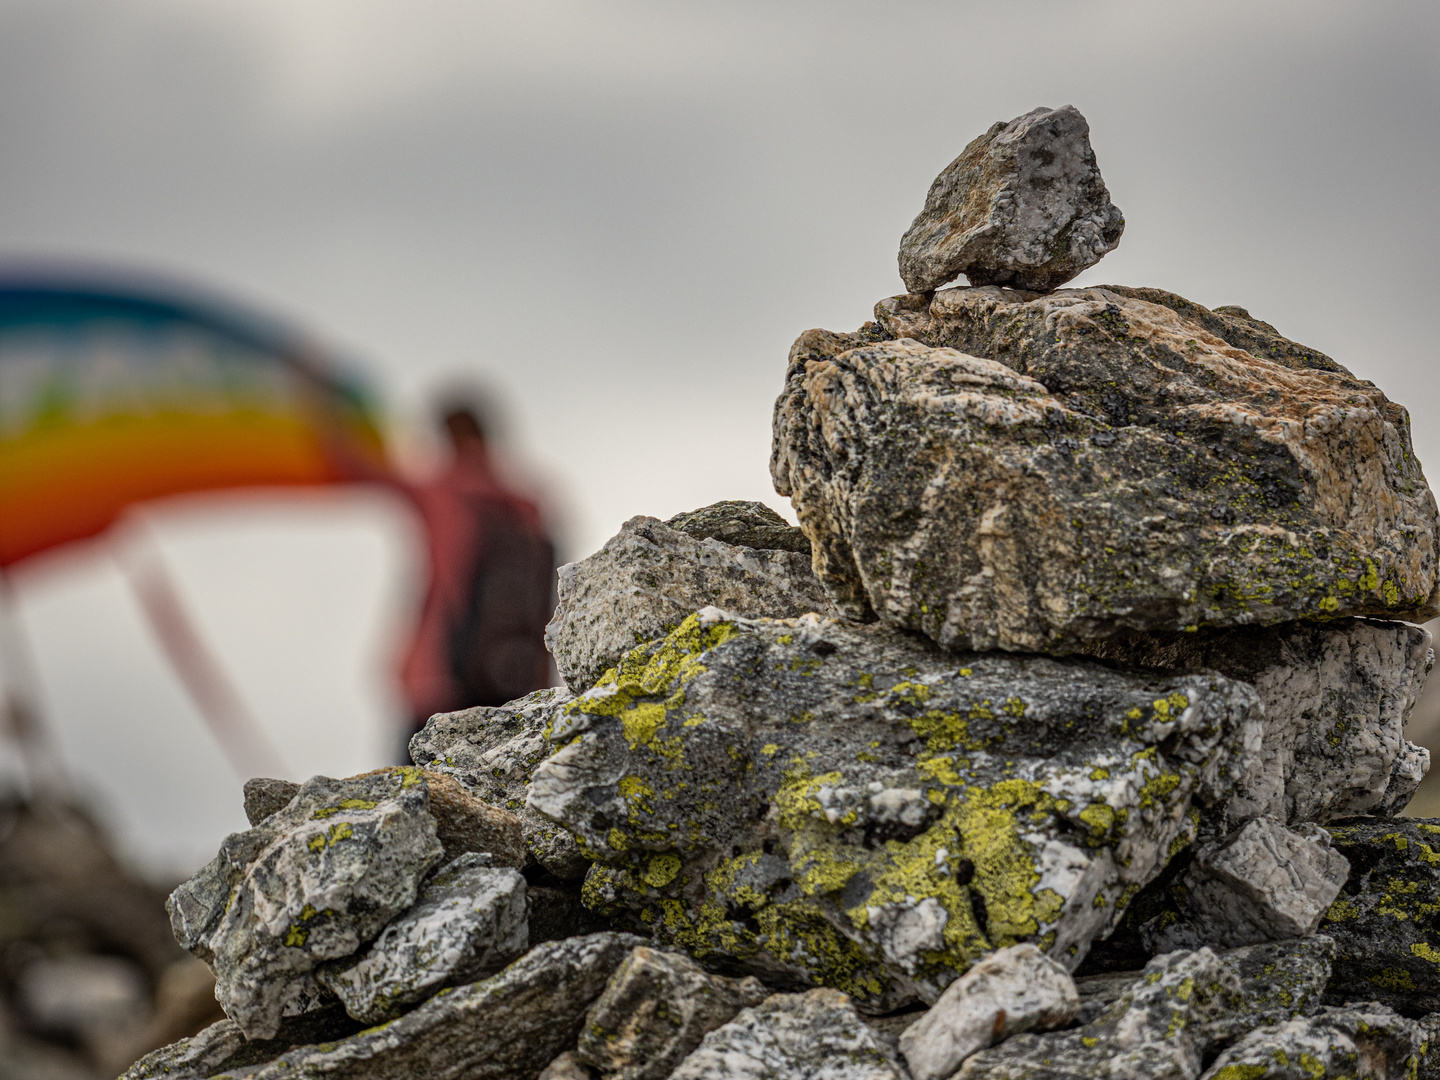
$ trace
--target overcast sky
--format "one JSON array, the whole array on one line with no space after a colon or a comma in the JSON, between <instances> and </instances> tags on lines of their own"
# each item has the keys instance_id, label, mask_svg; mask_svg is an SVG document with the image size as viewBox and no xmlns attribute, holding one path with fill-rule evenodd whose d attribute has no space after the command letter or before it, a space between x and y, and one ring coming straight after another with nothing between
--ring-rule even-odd
<instances>
[{"instance_id":1,"label":"overcast sky","mask_svg":"<svg viewBox=\"0 0 1440 1080\"><path fill-rule=\"evenodd\" d=\"M1079 280L1169 288L1205 305L1239 304L1376 383L1411 409L1420 459L1440 463L1440 383L1433 376L1440 239L1440 5L1432 3L1228 2L788 3L483 3L478 0L0 0L0 258L97 260L191 280L298 323L340 353L378 389L400 434L415 431L428 393L464 374L485 380L510 407L514 456L552 497L567 556L584 556L637 512L665 516L721 498L760 498L788 512L768 483L769 418L790 341L808 327L855 328L878 299L900 291L895 248L936 173L992 122L1071 102L1088 117L1101 170L1128 223L1120 248ZM154 528L206 632L296 774L354 771L377 761L395 705L388 658L416 571L406 519L382 500L360 496L315 506L166 512ZM39 567L21 583L24 624L34 645L50 713L77 776L151 865L182 867L206 856L239 818L237 783L149 643L113 563L93 555Z\"/></svg>"}]
</instances>

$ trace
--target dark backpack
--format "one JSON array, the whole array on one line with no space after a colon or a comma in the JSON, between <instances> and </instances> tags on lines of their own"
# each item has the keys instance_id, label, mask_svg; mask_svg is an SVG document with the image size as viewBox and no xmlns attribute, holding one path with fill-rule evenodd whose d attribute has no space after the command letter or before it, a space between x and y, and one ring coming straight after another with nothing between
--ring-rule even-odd
<instances>
[{"instance_id":1,"label":"dark backpack","mask_svg":"<svg viewBox=\"0 0 1440 1080\"><path fill-rule=\"evenodd\" d=\"M452 671L463 692L465 707L500 705L551 684L550 659L543 640L544 628L555 608L555 556L553 546L523 510L511 503L487 500L483 510L484 523L479 532L466 609L448 639Z\"/></svg>"}]
</instances>

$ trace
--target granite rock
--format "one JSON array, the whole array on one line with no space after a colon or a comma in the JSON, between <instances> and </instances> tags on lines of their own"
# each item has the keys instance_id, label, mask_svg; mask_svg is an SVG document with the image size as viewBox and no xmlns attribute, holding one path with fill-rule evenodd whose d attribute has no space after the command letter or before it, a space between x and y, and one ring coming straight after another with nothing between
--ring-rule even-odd
<instances>
[{"instance_id":1,"label":"granite rock","mask_svg":"<svg viewBox=\"0 0 1440 1080\"><path fill-rule=\"evenodd\" d=\"M329 1077L352 1080L506 1080L534 1076L575 1043L590 1003L601 993L614 970L641 940L629 935L605 933L542 944L493 977L436 995L399 1019L338 1041L298 1048L247 1074L247 1080L293 1080L297 1077Z\"/></svg>"},{"instance_id":2,"label":"granite rock","mask_svg":"<svg viewBox=\"0 0 1440 1080\"><path fill-rule=\"evenodd\" d=\"M301 1016L285 1018L274 1038L253 1040L246 1038L237 1024L227 1018L211 1024L197 1033L144 1055L123 1074L120 1080L205 1080L217 1076L241 1078L253 1069L298 1046L347 1037L361 1028L333 1000L326 1008Z\"/></svg>"},{"instance_id":3,"label":"granite rock","mask_svg":"<svg viewBox=\"0 0 1440 1080\"><path fill-rule=\"evenodd\" d=\"M744 1009L734 1020L707 1035L697 1049L671 1074L671 1080L905 1080L905 1071L886 1045L861 1019L845 993L822 987L802 994L775 994L756 1007Z\"/></svg>"},{"instance_id":4,"label":"granite rock","mask_svg":"<svg viewBox=\"0 0 1440 1080\"><path fill-rule=\"evenodd\" d=\"M1440 819L1369 818L1329 825L1334 847L1349 861L1352 871L1340 895L1325 914L1319 931L1335 940L1334 978L1326 1001L1336 1005L1352 1000L1373 1000L1410 1016L1440 1011L1440 933L1434 913L1440 912Z\"/></svg>"},{"instance_id":5,"label":"granite rock","mask_svg":"<svg viewBox=\"0 0 1440 1080\"><path fill-rule=\"evenodd\" d=\"M1226 799L1258 711L1253 690L1218 676L1128 675L1090 662L997 654L956 655L882 625L856 625L818 618L746 621L708 607L663 639L634 650L615 673L565 707L551 738L562 748L535 771L529 805L571 830L597 861L584 886L587 903L610 916L628 918L707 963L718 962L781 986L829 985L850 993L865 1011L888 1012L918 997L931 1002L975 961L997 948L1031 940L1069 968L1078 964L1093 938L1113 926L1129 898L1194 837L1201 806Z\"/></svg>"},{"instance_id":6,"label":"granite rock","mask_svg":"<svg viewBox=\"0 0 1440 1080\"><path fill-rule=\"evenodd\" d=\"M444 855L429 808L429 790L421 770L405 767L340 781L320 776L307 781L288 805L248 831L228 836L215 860L172 893L167 905L178 942L216 970L216 998L248 1038L270 1038L278 1031L282 1017L314 1008L324 997L312 973L320 963L355 953L396 915L413 905L420 882Z\"/></svg>"},{"instance_id":7,"label":"granite rock","mask_svg":"<svg viewBox=\"0 0 1440 1080\"><path fill-rule=\"evenodd\" d=\"M1269 819L1254 819L1221 842L1207 844L1198 849L1183 879L1183 918L1153 928L1146 943L1155 953L1207 945L1224 948L1309 936L1315 930L1343 886L1351 868L1345 857L1332 848L1329 834L1315 825L1293 831Z\"/></svg>"},{"instance_id":8,"label":"granite rock","mask_svg":"<svg viewBox=\"0 0 1440 1080\"><path fill-rule=\"evenodd\" d=\"M1146 968L1141 978L1098 1018L1080 1028L1045 1034L1020 1034L969 1058L956 1075L957 1080L1079 1080L1196 1080L1210 1042L1205 1026L1225 1017L1238 990L1235 974L1208 948L1194 952L1181 951L1155 958Z\"/></svg>"},{"instance_id":9,"label":"granite rock","mask_svg":"<svg viewBox=\"0 0 1440 1080\"><path fill-rule=\"evenodd\" d=\"M685 956L640 946L619 966L603 993L590 1008L578 1042L575 1059L598 1070L602 1076L619 1080L664 1080L709 1032L729 1022L742 1008L760 1004L771 993L754 978L735 980L709 974Z\"/></svg>"},{"instance_id":10,"label":"granite rock","mask_svg":"<svg viewBox=\"0 0 1440 1080\"><path fill-rule=\"evenodd\" d=\"M809 554L781 548L758 548L725 542L710 535L700 538L649 517L634 517L594 555L559 568L559 605L546 631L546 641L568 686L577 693L587 689L635 645L664 635L699 608L712 604L748 617L785 617L830 610L825 592L813 574ZM690 526L707 533L712 525L705 509L682 517L706 519ZM720 535L745 536L747 532L716 528Z\"/></svg>"},{"instance_id":11,"label":"granite rock","mask_svg":"<svg viewBox=\"0 0 1440 1080\"><path fill-rule=\"evenodd\" d=\"M285 807L299 791L300 785L290 781L268 778L252 778L243 785L244 810L250 826L259 825L262 821Z\"/></svg>"},{"instance_id":12,"label":"granite rock","mask_svg":"<svg viewBox=\"0 0 1440 1080\"><path fill-rule=\"evenodd\" d=\"M729 545L764 550L784 550L810 557L810 545L802 530L790 524L774 510L760 503L751 501L727 500L673 516L664 523L669 527L685 533L698 540L714 539Z\"/></svg>"},{"instance_id":13,"label":"granite rock","mask_svg":"<svg viewBox=\"0 0 1440 1080\"><path fill-rule=\"evenodd\" d=\"M1056 109L1038 108L1009 122L999 122L973 141L933 182L922 211L902 238L899 256L900 274L910 292L928 292L965 274L972 285L1008 285L1023 289L1052 290L1078 275L1116 247L1124 228L1124 217L1111 201L1090 145L1088 123L1072 105Z\"/></svg>"},{"instance_id":14,"label":"granite rock","mask_svg":"<svg viewBox=\"0 0 1440 1080\"><path fill-rule=\"evenodd\" d=\"M441 988L469 982L491 974L523 954L528 946L526 890L524 878L515 869L491 867L488 856L466 853L447 865L422 887L413 906L393 920L360 956L326 964L318 973L318 980L341 1000L352 1017L369 1025L393 1018L402 1007L427 998Z\"/></svg>"},{"instance_id":15,"label":"granite rock","mask_svg":"<svg viewBox=\"0 0 1440 1080\"><path fill-rule=\"evenodd\" d=\"M1321 1080L1348 1078L1359 1080L1413 1080L1422 1053L1423 1035L1420 1026L1377 1004L1371 1003L1321 1009L1314 1016L1298 1017L1283 1024L1255 1029L1221 1054L1204 1076L1206 1080Z\"/></svg>"},{"instance_id":16,"label":"granite rock","mask_svg":"<svg viewBox=\"0 0 1440 1080\"><path fill-rule=\"evenodd\" d=\"M970 1055L1008 1036L1031 1030L1043 1031L1068 1025L1078 1012L1079 997L1069 972L1029 943L1004 948L976 963L966 974L950 985L931 1009L902 1033L898 1044L914 1080L947 1080Z\"/></svg>"},{"instance_id":17,"label":"granite rock","mask_svg":"<svg viewBox=\"0 0 1440 1080\"><path fill-rule=\"evenodd\" d=\"M1373 812L1393 814L1402 810L1428 767L1428 752L1403 740L1404 726L1435 659L1428 630L1404 623L1354 618L1327 622L1204 630L1190 633L1146 634L1095 643L1089 654L1124 665L1179 670L1214 670L1251 684L1259 693L1266 714L1258 763L1241 778L1217 828L1222 834L1250 819L1265 816L1295 825Z\"/></svg>"},{"instance_id":18,"label":"granite rock","mask_svg":"<svg viewBox=\"0 0 1440 1080\"><path fill-rule=\"evenodd\" d=\"M554 750L544 736L560 708L574 698L570 691L562 688L539 690L500 707L480 707L432 716L425 726L412 737L409 749L412 760L427 771L449 775L486 803L519 817L522 839L530 860L562 880L580 880L591 865L568 832L527 808L525 802L533 769Z\"/></svg>"},{"instance_id":19,"label":"granite rock","mask_svg":"<svg viewBox=\"0 0 1440 1080\"><path fill-rule=\"evenodd\" d=\"M810 330L793 347L785 388L776 403L772 474L778 493L789 496L814 550L814 567L836 605L852 618L878 617L952 647L1064 653L1119 634L1367 614L1420 621L1438 613L1436 504L1413 452L1407 411L1338 366L1276 350L1274 357L1255 356L1205 328L1198 306L1150 291L1104 287L1036 295L983 286L893 298L876 305L878 325L849 336Z\"/></svg>"}]
</instances>

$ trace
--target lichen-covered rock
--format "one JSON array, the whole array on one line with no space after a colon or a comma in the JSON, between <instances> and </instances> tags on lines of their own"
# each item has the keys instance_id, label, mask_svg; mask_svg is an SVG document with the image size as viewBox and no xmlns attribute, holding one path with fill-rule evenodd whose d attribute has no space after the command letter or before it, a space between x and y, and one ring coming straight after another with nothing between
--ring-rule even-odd
<instances>
[{"instance_id":1,"label":"lichen-covered rock","mask_svg":"<svg viewBox=\"0 0 1440 1080\"><path fill-rule=\"evenodd\" d=\"M211 1024L196 1034L146 1054L125 1072L120 1080L205 1080L214 1076L239 1077L248 1075L248 1071L298 1046L347 1037L360 1028L335 1001L331 1001L326 1008L284 1020L274 1039L247 1040L236 1023L228 1019Z\"/></svg>"},{"instance_id":2,"label":"lichen-covered rock","mask_svg":"<svg viewBox=\"0 0 1440 1080\"><path fill-rule=\"evenodd\" d=\"M248 1080L293 1080L297 1077L333 1077L337 1080L504 1080L534 1076L575 1042L590 1003L600 994L613 971L640 939L630 935L605 933L542 944L499 973L483 981L439 993L399 1019L339 1041L298 1048L245 1075Z\"/></svg>"},{"instance_id":3,"label":"lichen-covered rock","mask_svg":"<svg viewBox=\"0 0 1440 1080\"><path fill-rule=\"evenodd\" d=\"M591 865L568 832L527 808L525 802L533 769L554 750L544 736L561 708L574 698L568 689L542 689L500 707L479 707L433 716L411 740L409 750L413 762L428 771L449 775L485 802L519 817L523 842L531 860L563 880L580 880Z\"/></svg>"},{"instance_id":4,"label":"lichen-covered rock","mask_svg":"<svg viewBox=\"0 0 1440 1080\"><path fill-rule=\"evenodd\" d=\"M1031 1030L1043 1031L1068 1025L1080 1008L1076 987L1068 971L1040 952L1034 945L1026 943L1003 949L983 959L948 987L931 1009L901 1034L898 1044L914 1080L947 1080L970 1055L1008 1036Z\"/></svg>"},{"instance_id":5,"label":"lichen-covered rock","mask_svg":"<svg viewBox=\"0 0 1440 1080\"><path fill-rule=\"evenodd\" d=\"M547 644L567 685L577 693L587 689L635 645L664 635L697 609L713 604L747 617L785 617L830 610L825 592L813 574L809 554L783 548L757 548L724 542L709 535L702 539L650 517L634 517L594 555L559 568L558 608L546 631ZM719 529L723 536L742 534ZM704 516L704 509L686 517Z\"/></svg>"},{"instance_id":6,"label":"lichen-covered rock","mask_svg":"<svg viewBox=\"0 0 1440 1080\"><path fill-rule=\"evenodd\" d=\"M804 994L775 994L759 1005L742 1011L734 1020L707 1035L701 1045L671 1074L671 1080L904 1080L905 1072L886 1045L861 1019L845 994L826 987Z\"/></svg>"},{"instance_id":7,"label":"lichen-covered rock","mask_svg":"<svg viewBox=\"0 0 1440 1080\"><path fill-rule=\"evenodd\" d=\"M1293 831L1269 819L1254 819L1221 842L1201 845L1182 880L1183 917L1173 921L1159 920L1150 932L1146 943L1156 953L1205 945L1221 949L1312 935L1347 879L1351 867L1345 857L1333 849L1328 832L1313 825Z\"/></svg>"},{"instance_id":8,"label":"lichen-covered rock","mask_svg":"<svg viewBox=\"0 0 1440 1080\"><path fill-rule=\"evenodd\" d=\"M576 1059L614 1080L664 1080L707 1034L731 1020L742 1008L760 1004L771 992L753 978L734 980L709 974L685 956L640 946L622 963L588 1013L578 1041Z\"/></svg>"},{"instance_id":9,"label":"lichen-covered rock","mask_svg":"<svg viewBox=\"0 0 1440 1080\"><path fill-rule=\"evenodd\" d=\"M999 122L973 141L933 182L922 211L902 238L899 255L900 274L910 292L928 292L965 274L972 285L1009 285L1022 289L1051 290L1073 278L1116 247L1124 228L1124 217L1111 201L1090 145L1088 123L1072 105L1056 109L1038 108L1009 122Z\"/></svg>"},{"instance_id":10,"label":"lichen-covered rock","mask_svg":"<svg viewBox=\"0 0 1440 1080\"><path fill-rule=\"evenodd\" d=\"M250 826L259 825L264 819L284 808L299 791L300 785L286 780L256 777L246 781L242 789L245 813Z\"/></svg>"},{"instance_id":11,"label":"lichen-covered rock","mask_svg":"<svg viewBox=\"0 0 1440 1080\"><path fill-rule=\"evenodd\" d=\"M727 500L673 516L665 521L666 525L700 540L712 538L729 545L765 550L782 550L810 556L810 545L802 530L790 524L776 512L763 504L751 501Z\"/></svg>"},{"instance_id":12,"label":"lichen-covered rock","mask_svg":"<svg viewBox=\"0 0 1440 1080\"><path fill-rule=\"evenodd\" d=\"M316 777L307 782L289 804L255 828L228 836L215 860L172 894L167 904L178 941L216 970L216 998L248 1038L271 1038L283 1017L312 1007L321 996L312 971L324 961L350 955L377 935L389 920L413 904L422 878L443 856L424 776L419 769L403 767L345 780Z\"/></svg>"},{"instance_id":13,"label":"lichen-covered rock","mask_svg":"<svg viewBox=\"0 0 1440 1080\"><path fill-rule=\"evenodd\" d=\"M566 706L551 735L562 748L535 771L529 804L571 830L598 861L586 882L587 902L610 915L628 913L662 940L781 985L823 984L847 991L868 1011L887 1012L917 997L932 1001L976 960L993 949L1031 940L1068 967L1078 964L1093 938L1111 928L1131 896L1193 838L1200 806L1226 798L1258 712L1253 690L1215 675L1124 674L1089 662L994 654L957 656L882 625L857 626L818 618L748 621L708 608L686 620L672 635L632 651L614 675Z\"/></svg>"},{"instance_id":14,"label":"lichen-covered rock","mask_svg":"<svg viewBox=\"0 0 1440 1080\"><path fill-rule=\"evenodd\" d=\"M1182 670L1215 670L1255 686L1265 707L1264 734L1258 762L1239 778L1219 831L1264 815L1293 824L1375 812L1391 814L1401 811L1428 767L1428 752L1403 740L1404 726L1434 661L1430 634L1425 629L1400 622L1353 618L1327 622L1204 630L1191 633L1146 634L1096 643L1089 653L1124 665Z\"/></svg>"},{"instance_id":15,"label":"lichen-covered rock","mask_svg":"<svg viewBox=\"0 0 1440 1080\"><path fill-rule=\"evenodd\" d=\"M465 854L449 864L423 885L413 906L393 920L359 958L333 962L320 969L317 979L343 1002L351 1017L371 1025L392 1018L402 1006L424 999L442 987L462 984L493 973L524 953L528 947L526 885L523 877L515 869L491 867L487 856Z\"/></svg>"},{"instance_id":16,"label":"lichen-covered rock","mask_svg":"<svg viewBox=\"0 0 1440 1080\"><path fill-rule=\"evenodd\" d=\"M1039 1035L1024 1033L969 1058L956 1075L958 1080L1068 1080L1196 1080L1210 1041L1205 1026L1225 1017L1238 990L1235 974L1208 948L1193 952L1177 952L1154 958L1131 989L1092 1022L1076 1029Z\"/></svg>"},{"instance_id":17,"label":"lichen-covered rock","mask_svg":"<svg viewBox=\"0 0 1440 1080\"><path fill-rule=\"evenodd\" d=\"M1370 614L1420 621L1437 613L1437 508L1414 454L1405 410L1327 358L1276 345L1266 357L1246 351L1206 326L1205 310L1166 293L1106 287L1033 295L984 286L895 298L876 305L880 326L850 336L810 330L794 344L785 388L776 404L772 475L779 493L789 495L814 549L814 567L836 603L853 618L869 613L954 647L1068 653L1117 634ZM1243 339L1258 349L1267 335L1246 320Z\"/></svg>"},{"instance_id":18,"label":"lichen-covered rock","mask_svg":"<svg viewBox=\"0 0 1440 1080\"><path fill-rule=\"evenodd\" d=\"M1440 934L1435 914L1440 911L1440 819L1370 818L1329 825L1334 847L1350 861L1351 873L1338 899L1329 907L1319 931L1335 940L1334 978L1326 1000L1336 1004L1358 999L1373 1000L1410 1015L1440 1011Z\"/></svg>"},{"instance_id":19,"label":"lichen-covered rock","mask_svg":"<svg viewBox=\"0 0 1440 1080\"><path fill-rule=\"evenodd\" d=\"M1419 1026L1376 1003L1323 1009L1312 1016L1298 1017L1280 1025L1257 1028L1224 1052L1204 1075L1205 1080L1414 1080L1422 1051L1423 1036Z\"/></svg>"}]
</instances>

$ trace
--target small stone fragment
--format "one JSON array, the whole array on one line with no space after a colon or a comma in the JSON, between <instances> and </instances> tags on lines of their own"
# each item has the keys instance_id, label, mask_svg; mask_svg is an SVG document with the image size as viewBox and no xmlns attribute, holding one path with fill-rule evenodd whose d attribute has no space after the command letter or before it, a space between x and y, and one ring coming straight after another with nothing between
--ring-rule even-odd
<instances>
[{"instance_id":1,"label":"small stone fragment","mask_svg":"<svg viewBox=\"0 0 1440 1080\"><path fill-rule=\"evenodd\" d=\"M1154 929L1146 942L1156 953L1208 944L1222 949L1312 935L1344 884L1351 868L1347 859L1331 847L1329 833L1310 825L1308 836L1267 819L1255 819L1219 844L1205 844L1196 854L1184 879L1185 919Z\"/></svg>"},{"instance_id":2,"label":"small stone fragment","mask_svg":"<svg viewBox=\"0 0 1440 1080\"><path fill-rule=\"evenodd\" d=\"M576 1041L588 1006L602 992L610 975L640 939L630 935L606 933L542 944L493 977L439 994L391 1023L367 1029L341 1041L297 1048L246 1075L246 1080L293 1080L297 1077L331 1077L358 1080L510 1080L536 1075Z\"/></svg>"},{"instance_id":3,"label":"small stone fragment","mask_svg":"<svg viewBox=\"0 0 1440 1080\"><path fill-rule=\"evenodd\" d=\"M1080 1028L1039 1035L1023 1033L970 1057L956 1074L957 1080L1075 1080L1196 1080L1209 1042L1205 1026L1226 1016L1238 988L1234 973L1208 948L1193 952L1177 952L1154 958L1136 983L1095 1020Z\"/></svg>"},{"instance_id":4,"label":"small stone fragment","mask_svg":"<svg viewBox=\"0 0 1440 1080\"><path fill-rule=\"evenodd\" d=\"M448 861L466 853L478 853L491 855L491 865L523 869L527 860L520 819L510 812L488 804L468 791L454 777L438 772L426 773L430 794L430 810L436 820L438 836Z\"/></svg>"},{"instance_id":5,"label":"small stone fragment","mask_svg":"<svg viewBox=\"0 0 1440 1080\"><path fill-rule=\"evenodd\" d=\"M593 1073L579 1059L574 1052L567 1051L549 1064L538 1076L537 1080L593 1080Z\"/></svg>"},{"instance_id":6,"label":"small stone fragment","mask_svg":"<svg viewBox=\"0 0 1440 1080\"><path fill-rule=\"evenodd\" d=\"M709 974L685 956L638 946L612 976L604 992L591 1007L579 1039L576 1059L617 1080L663 1080L701 1041L705 1035L731 1020L740 1009L761 1003L771 993L753 977L738 981Z\"/></svg>"},{"instance_id":7,"label":"small stone fragment","mask_svg":"<svg viewBox=\"0 0 1440 1080\"><path fill-rule=\"evenodd\" d=\"M243 786L244 811L251 826L259 825L264 819L284 808L299 791L300 785L289 781L259 777L247 780Z\"/></svg>"},{"instance_id":8,"label":"small stone fragment","mask_svg":"<svg viewBox=\"0 0 1440 1080\"><path fill-rule=\"evenodd\" d=\"M846 995L825 987L802 994L775 994L756 1007L744 1009L734 1020L710 1033L671 1075L671 1080L733 1080L737 1077L784 1080L904 1080L905 1072L876 1034L862 1021Z\"/></svg>"},{"instance_id":9,"label":"small stone fragment","mask_svg":"<svg viewBox=\"0 0 1440 1080\"><path fill-rule=\"evenodd\" d=\"M717 503L692 511L676 515L665 522L667 526L701 540L712 538L729 545L764 550L782 550L810 556L810 545L802 530L790 524L774 510L759 502L730 500Z\"/></svg>"},{"instance_id":10,"label":"small stone fragment","mask_svg":"<svg viewBox=\"0 0 1440 1080\"><path fill-rule=\"evenodd\" d=\"M888 1013L918 999L933 1003L954 979L994 949L1033 940L1065 966L1078 966L1092 940L1116 924L1129 897L1195 837L1199 807L1221 803L1245 767L1249 725L1260 719L1253 690L1218 675L1127 674L1093 663L996 653L955 655L892 628L819 619L743 620L707 607L665 638L633 650L615 674L566 706L551 735L560 749L535 770L530 806L571 830L597 860L582 894L592 908L687 950L697 960L785 985L828 985L847 992L865 1012Z\"/></svg>"},{"instance_id":11,"label":"small stone fragment","mask_svg":"<svg viewBox=\"0 0 1440 1080\"><path fill-rule=\"evenodd\" d=\"M899 256L900 274L911 293L930 292L965 273L971 285L1001 285L1048 292L1076 276L1117 246L1125 225L1122 213L1111 202L1090 145L1088 124L1078 110L1068 105L1058 109L1038 108L1009 122L999 122L973 141L933 182L922 211L902 238Z\"/></svg>"},{"instance_id":12,"label":"small stone fragment","mask_svg":"<svg viewBox=\"0 0 1440 1080\"><path fill-rule=\"evenodd\" d=\"M1440 1011L1440 933L1434 914L1440 910L1440 819L1400 818L1364 818L1328 826L1335 849L1348 859L1353 869L1340 895L1325 914L1319 931L1335 940L1336 952L1327 1003L1335 1004L1370 999L1410 1016Z\"/></svg>"},{"instance_id":13,"label":"small stone fragment","mask_svg":"<svg viewBox=\"0 0 1440 1080\"><path fill-rule=\"evenodd\" d=\"M546 631L546 642L567 685L577 693L585 690L638 643L662 636L698 609L712 604L749 617L786 617L830 610L824 590L811 569L809 554L786 549L745 547L710 537L701 539L649 517L634 517L593 556L559 568L558 608ZM683 517L704 520L706 509Z\"/></svg>"},{"instance_id":14,"label":"small stone fragment","mask_svg":"<svg viewBox=\"0 0 1440 1080\"><path fill-rule=\"evenodd\" d=\"M1224 1052L1204 1075L1204 1080L1314 1080L1332 1077L1353 1077L1365 1080L1414 1080L1422 1052L1423 1036L1420 1026L1377 1004L1371 1003L1322 1009L1313 1016L1298 1017L1280 1025L1257 1028Z\"/></svg>"},{"instance_id":15,"label":"small stone fragment","mask_svg":"<svg viewBox=\"0 0 1440 1080\"><path fill-rule=\"evenodd\" d=\"M392 1018L400 1007L424 999L442 987L463 984L493 973L525 952L528 946L525 879L514 869L489 867L487 857L466 853L447 865L421 889L415 905L392 921L359 959L334 962L319 970L319 982L341 999L351 1017L370 1025Z\"/></svg>"},{"instance_id":16,"label":"small stone fragment","mask_svg":"<svg viewBox=\"0 0 1440 1080\"><path fill-rule=\"evenodd\" d=\"M414 901L421 879L443 857L424 776L419 769L403 767L345 780L312 777L286 807L249 831L228 837L214 861L174 892L167 903L177 940L216 970L216 998L249 1039L274 1037L283 1018L319 1005L322 992L312 973L321 962L353 954Z\"/></svg>"},{"instance_id":17,"label":"small stone fragment","mask_svg":"<svg viewBox=\"0 0 1440 1080\"><path fill-rule=\"evenodd\" d=\"M953 1074L967 1057L1001 1039L1020 1032L1063 1027L1073 1019L1080 1004L1075 984L1066 970L1028 942L997 951L974 965L965 975L950 985L931 1009L900 1036L899 1045L914 1080L943 1080Z\"/></svg>"},{"instance_id":18,"label":"small stone fragment","mask_svg":"<svg viewBox=\"0 0 1440 1080\"><path fill-rule=\"evenodd\" d=\"M529 856L547 871L566 881L582 879L590 864L565 830L525 807L532 770L554 750L543 736L560 708L574 698L565 687L539 690L500 707L478 707L431 717L423 729L412 738L409 749L413 762L428 771L448 774L489 805L508 811L520 818L522 838Z\"/></svg>"},{"instance_id":19,"label":"small stone fragment","mask_svg":"<svg viewBox=\"0 0 1440 1080\"><path fill-rule=\"evenodd\" d=\"M1205 328L1200 306L1138 290L1102 287L1035 296L986 286L893 298L876 306L879 330L847 335L808 331L793 347L785 387L776 404L771 469L777 492L789 496L814 550L814 567L835 604L851 618L877 617L955 648L1060 653L1086 651L1094 641L1128 634L1365 615L1422 621L1440 612L1440 519L1410 442L1408 413L1363 379L1278 349L1273 357L1250 354Z\"/></svg>"}]
</instances>

